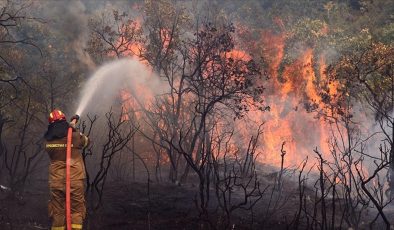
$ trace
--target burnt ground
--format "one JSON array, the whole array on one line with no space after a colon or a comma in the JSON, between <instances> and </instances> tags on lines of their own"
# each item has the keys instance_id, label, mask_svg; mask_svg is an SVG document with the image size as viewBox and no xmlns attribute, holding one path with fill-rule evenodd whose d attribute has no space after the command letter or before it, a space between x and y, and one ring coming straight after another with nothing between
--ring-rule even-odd
<instances>
[{"instance_id":1,"label":"burnt ground","mask_svg":"<svg viewBox=\"0 0 394 230\"><path fill-rule=\"evenodd\" d=\"M206 223L199 221L198 214L194 201L197 189L196 185L188 184L180 186L166 183L150 183L150 196L148 196L146 183L135 182L131 183L119 182L108 182L103 198L102 206L94 211L90 206L84 229L210 229ZM42 180L32 184L22 197L20 194L11 195L10 191L0 190L0 229L27 229L49 229L50 223L47 217L47 211L48 191L46 181ZM272 192L268 189L262 201L254 208L253 217L251 212L240 210L235 212L231 221L233 229L286 229L287 224L291 222L295 212L298 207L297 202L296 183L287 183L283 190L286 198L277 203L274 202L278 194ZM211 198L212 205L211 212L212 218L215 218L215 205L214 198ZM263 187L273 183L267 178ZM394 211L388 217L394 219ZM375 215L372 211L369 215ZM369 228L366 223L365 229ZM89 204L93 202L88 200Z\"/></svg>"},{"instance_id":2,"label":"burnt ground","mask_svg":"<svg viewBox=\"0 0 394 230\"><path fill-rule=\"evenodd\" d=\"M110 182L106 188L103 197L102 206L95 210L89 206L88 217L84 226L87 229L200 229L209 229L207 224L199 221L198 214L194 201L197 189L196 185L190 184L179 186L167 183L150 183L150 195L148 198L147 188L147 184L138 182L131 183L117 182ZM45 180L35 182L25 192L23 196L18 194L13 195L8 191L0 189L0 229L24 229L28 230L33 229L49 229L50 223L47 217L47 204L49 197L48 188ZM234 225L234 229L261 229L260 219L255 217L255 224L250 223L250 211L240 211L234 214L234 219L230 220ZM215 218L215 208L210 209L213 218ZM216 205L211 197L212 208ZM261 207L256 207L256 209L265 210ZM258 216L258 210L253 215ZM275 223L277 229L281 226Z\"/></svg>"},{"instance_id":3,"label":"burnt ground","mask_svg":"<svg viewBox=\"0 0 394 230\"><path fill-rule=\"evenodd\" d=\"M86 225L90 229L148 229L150 225L150 229L194 229L198 227L196 217L197 213L192 199L194 195L194 191L171 184L150 184L150 196L148 196L147 187L147 183L134 183L127 185L117 183L113 183L113 186L106 191L103 198L103 206L97 211L91 211L88 219Z\"/></svg>"},{"instance_id":4,"label":"burnt ground","mask_svg":"<svg viewBox=\"0 0 394 230\"><path fill-rule=\"evenodd\" d=\"M85 225L88 229L147 229L150 222L151 229L186 229L192 229L195 216L194 205L190 198L195 193L181 187L169 184L151 184L151 194L149 199L147 195L147 185L144 183L132 183L128 185L120 183L116 183L112 182L106 189L103 196L103 205L96 210L89 210L87 219ZM18 194L12 195L7 191L2 190L1 194L0 225L0 229L49 229L50 222L47 217L47 205L49 194L47 189L35 190L28 189L22 197ZM45 184L42 180L41 184Z\"/></svg>"}]
</instances>

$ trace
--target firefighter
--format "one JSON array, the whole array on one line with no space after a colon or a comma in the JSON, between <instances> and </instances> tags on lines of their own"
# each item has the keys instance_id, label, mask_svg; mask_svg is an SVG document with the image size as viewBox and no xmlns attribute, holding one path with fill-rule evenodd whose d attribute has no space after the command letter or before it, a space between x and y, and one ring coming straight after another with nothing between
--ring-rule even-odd
<instances>
[{"instance_id":1,"label":"firefighter","mask_svg":"<svg viewBox=\"0 0 394 230\"><path fill-rule=\"evenodd\" d=\"M50 158L49 175L50 200L48 206L49 217L52 219L52 230L61 230L66 229L65 193L66 185L66 159L67 137L68 128L72 127L73 130L72 137L70 174L70 179L71 187L70 191L71 197L71 217L72 229L82 229L82 225L86 214L86 210L84 192L85 172L85 168L81 151L84 148L89 144L89 139L75 128L76 122L80 119L78 115L73 116L70 123L67 122L64 113L56 109L50 113L48 120L49 122L48 129L44 136L46 141L45 148Z\"/></svg>"}]
</instances>

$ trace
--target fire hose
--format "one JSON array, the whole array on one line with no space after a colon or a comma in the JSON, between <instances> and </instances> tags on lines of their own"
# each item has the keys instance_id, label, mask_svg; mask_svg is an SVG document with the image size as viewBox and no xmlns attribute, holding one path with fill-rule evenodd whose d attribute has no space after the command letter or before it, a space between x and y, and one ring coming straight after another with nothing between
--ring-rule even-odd
<instances>
[{"instance_id":1,"label":"fire hose","mask_svg":"<svg viewBox=\"0 0 394 230\"><path fill-rule=\"evenodd\" d=\"M66 209L66 224L67 230L71 230L72 229L71 218L71 201L70 197L71 185L70 177L71 159L72 138L73 127L72 126L76 124L78 122L79 116L77 115L72 118L72 119L70 123L70 127L68 129L67 137L66 158Z\"/></svg>"},{"instance_id":2,"label":"fire hose","mask_svg":"<svg viewBox=\"0 0 394 230\"><path fill-rule=\"evenodd\" d=\"M72 127L69 127L68 129L67 140L67 144L66 163L66 222L67 230L71 230L71 218L70 191L70 174L71 154L72 134Z\"/></svg>"}]
</instances>

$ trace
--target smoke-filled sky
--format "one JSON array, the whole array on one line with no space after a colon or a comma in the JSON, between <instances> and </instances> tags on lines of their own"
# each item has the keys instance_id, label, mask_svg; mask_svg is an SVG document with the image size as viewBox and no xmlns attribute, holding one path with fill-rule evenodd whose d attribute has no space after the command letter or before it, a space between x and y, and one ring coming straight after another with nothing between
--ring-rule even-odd
<instances>
[{"instance_id":1,"label":"smoke-filled sky","mask_svg":"<svg viewBox=\"0 0 394 230\"><path fill-rule=\"evenodd\" d=\"M59 0L55 1L33 1L32 9L37 9L37 11L33 10L32 14L33 17L42 18L49 27L54 36L63 40L67 43L71 44L79 60L86 64L89 68L93 68L94 64L89 57L84 51L89 38L90 31L88 25L89 20L97 15L108 11L125 9L129 12L135 1L115 1L93 0L83 1L77 0L73 1Z\"/></svg>"},{"instance_id":2,"label":"smoke-filled sky","mask_svg":"<svg viewBox=\"0 0 394 230\"><path fill-rule=\"evenodd\" d=\"M304 158L306 153L316 146L326 151L328 147L322 147L327 140L329 127L323 121L316 118L316 114L307 111L311 106L311 101L318 104L320 99L316 89L317 82L325 79L324 69L338 58L341 53L373 38L382 40L391 38L394 7L392 1L359 1L355 0L343 1L328 1L324 0L312 1L301 0L297 1L247 0L249 1L160 1L164 4L173 4L177 10L182 10L194 22L233 22L235 29L236 51L252 57L258 61L265 60L264 64L271 77L266 86L266 101L271 108L271 112L264 114L250 114L255 123L266 122L265 151L279 153L281 143L285 141L289 150L289 155L299 153L293 157L299 161ZM73 50L72 55L87 71L86 79L98 68L100 63L95 63L86 51L91 32L88 21L99 18L102 14L111 15L114 10L127 13L132 19L141 21L144 36L148 36L148 30L144 30L145 4L149 5L151 1L114 1L94 0L62 1L32 1L29 13L32 17L41 18L50 33L45 39L39 42L46 46L49 45L60 50L57 55L62 56L61 44L66 44ZM193 37L193 22L191 28L184 29L184 37ZM269 154L266 161L276 161ZM372 127L373 119L367 122ZM362 109L362 104L354 107ZM245 137L252 134L246 132Z\"/></svg>"}]
</instances>

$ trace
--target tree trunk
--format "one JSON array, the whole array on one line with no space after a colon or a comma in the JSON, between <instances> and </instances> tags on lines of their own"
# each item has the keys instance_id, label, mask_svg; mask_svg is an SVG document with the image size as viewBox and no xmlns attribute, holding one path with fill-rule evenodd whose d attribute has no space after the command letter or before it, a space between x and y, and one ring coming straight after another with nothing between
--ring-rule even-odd
<instances>
[{"instance_id":1,"label":"tree trunk","mask_svg":"<svg viewBox=\"0 0 394 230\"><path fill-rule=\"evenodd\" d=\"M2 156L4 152L4 148L2 140L2 132L5 122L6 124L6 118L5 120L2 114L0 114L0 157Z\"/></svg>"},{"instance_id":2,"label":"tree trunk","mask_svg":"<svg viewBox=\"0 0 394 230\"><path fill-rule=\"evenodd\" d=\"M387 198L392 198L390 199L394 198L394 163L392 159L394 157L391 157L391 163L389 169L389 179L388 177L389 183L389 195L387 195Z\"/></svg>"}]
</instances>

